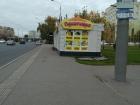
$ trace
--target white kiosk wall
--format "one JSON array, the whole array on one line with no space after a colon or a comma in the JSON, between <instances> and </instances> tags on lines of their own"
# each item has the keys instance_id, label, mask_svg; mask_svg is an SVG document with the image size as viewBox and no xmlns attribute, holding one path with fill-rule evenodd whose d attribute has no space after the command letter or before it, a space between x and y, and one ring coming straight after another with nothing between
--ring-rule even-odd
<instances>
[{"instance_id":1,"label":"white kiosk wall","mask_svg":"<svg viewBox=\"0 0 140 105\"><path fill-rule=\"evenodd\" d=\"M87 50L83 51L84 50L74 50L74 47L73 46L75 46L74 42L72 42L72 49L71 50L67 50L66 47L66 36L67 30L65 30L61 27L59 27L58 31L59 29L58 33L55 33L54 36L54 47L60 52L86 52L84 53L89 52L93 53L95 52L99 52L100 54L101 50L101 34L104 29L103 26L103 24L94 24L93 27L93 29L89 31L88 32L88 43ZM74 34L72 35L75 35L75 32L79 32L82 33L82 30L71 30ZM75 36L71 37L74 38L74 37ZM80 49L82 49L81 46ZM73 38L72 40L74 40Z\"/></svg>"}]
</instances>

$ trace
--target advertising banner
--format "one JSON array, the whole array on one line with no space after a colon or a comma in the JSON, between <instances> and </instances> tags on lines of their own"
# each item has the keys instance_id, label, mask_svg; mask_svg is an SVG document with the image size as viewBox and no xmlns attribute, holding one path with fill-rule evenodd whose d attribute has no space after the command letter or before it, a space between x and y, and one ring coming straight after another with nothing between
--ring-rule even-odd
<instances>
[{"instance_id":1,"label":"advertising banner","mask_svg":"<svg viewBox=\"0 0 140 105\"><path fill-rule=\"evenodd\" d=\"M73 45L73 50L77 50L76 51L80 50L80 46L82 45L80 45L81 43L80 44L81 40L80 36L74 36Z\"/></svg>"},{"instance_id":2,"label":"advertising banner","mask_svg":"<svg viewBox=\"0 0 140 105\"><path fill-rule=\"evenodd\" d=\"M66 51L87 51L88 49L88 31L92 30L93 28L93 23L87 20L79 18L80 17L75 17L75 18L63 20L61 23L63 29L66 30L65 43L64 47Z\"/></svg>"},{"instance_id":3,"label":"advertising banner","mask_svg":"<svg viewBox=\"0 0 140 105\"><path fill-rule=\"evenodd\" d=\"M67 45L65 48L65 50L72 50L72 46Z\"/></svg>"},{"instance_id":4,"label":"advertising banner","mask_svg":"<svg viewBox=\"0 0 140 105\"><path fill-rule=\"evenodd\" d=\"M73 37L71 33L71 32L68 31L66 34L65 41L65 50L72 50Z\"/></svg>"},{"instance_id":5,"label":"advertising banner","mask_svg":"<svg viewBox=\"0 0 140 105\"><path fill-rule=\"evenodd\" d=\"M82 33L81 44L81 50L84 51L88 50L88 32L84 32Z\"/></svg>"},{"instance_id":6,"label":"advertising banner","mask_svg":"<svg viewBox=\"0 0 140 105\"><path fill-rule=\"evenodd\" d=\"M70 31L72 32L68 31L66 32L65 43L65 50L68 51L87 51L88 49L88 32L86 31Z\"/></svg>"}]
</instances>

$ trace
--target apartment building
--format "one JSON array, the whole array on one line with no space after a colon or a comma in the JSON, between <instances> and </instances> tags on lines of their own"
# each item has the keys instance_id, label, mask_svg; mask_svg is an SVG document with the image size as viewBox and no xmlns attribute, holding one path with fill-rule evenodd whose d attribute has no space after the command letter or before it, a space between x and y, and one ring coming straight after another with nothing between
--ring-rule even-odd
<instances>
[{"instance_id":1,"label":"apartment building","mask_svg":"<svg viewBox=\"0 0 140 105\"><path fill-rule=\"evenodd\" d=\"M6 39L4 38L13 37L15 35L14 28L2 26L0 26L0 40L2 38Z\"/></svg>"},{"instance_id":2,"label":"apartment building","mask_svg":"<svg viewBox=\"0 0 140 105\"><path fill-rule=\"evenodd\" d=\"M133 33L136 34L138 30L139 32L140 28L140 2L134 2L134 19L130 19L129 22L129 35L132 35ZM110 4L110 8L109 6L105 11L104 15L109 22L110 20L110 22L115 24L116 26L117 24L116 14L117 8L116 9L117 5L115 4L111 5Z\"/></svg>"},{"instance_id":3,"label":"apartment building","mask_svg":"<svg viewBox=\"0 0 140 105\"><path fill-rule=\"evenodd\" d=\"M32 30L28 32L28 38L31 39L39 39L40 37L40 32L39 32Z\"/></svg>"}]
</instances>

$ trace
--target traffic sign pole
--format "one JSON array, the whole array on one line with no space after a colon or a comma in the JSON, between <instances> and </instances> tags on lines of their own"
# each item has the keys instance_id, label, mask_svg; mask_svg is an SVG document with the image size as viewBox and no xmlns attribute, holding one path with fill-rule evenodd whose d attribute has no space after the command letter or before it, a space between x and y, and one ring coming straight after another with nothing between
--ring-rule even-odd
<instances>
[{"instance_id":1,"label":"traffic sign pole","mask_svg":"<svg viewBox=\"0 0 140 105\"><path fill-rule=\"evenodd\" d=\"M117 33L116 48L116 55L115 70L115 80L124 82L126 81L126 77L127 63L128 47L128 39L129 23L129 19L118 19L117 29Z\"/></svg>"},{"instance_id":2,"label":"traffic sign pole","mask_svg":"<svg viewBox=\"0 0 140 105\"><path fill-rule=\"evenodd\" d=\"M134 0L117 0L117 20L118 18L117 23L117 31L116 48L115 69L115 80L123 82L127 81L126 80L127 63L128 49L128 43L129 27L129 19L132 18L133 18L133 4Z\"/></svg>"}]
</instances>

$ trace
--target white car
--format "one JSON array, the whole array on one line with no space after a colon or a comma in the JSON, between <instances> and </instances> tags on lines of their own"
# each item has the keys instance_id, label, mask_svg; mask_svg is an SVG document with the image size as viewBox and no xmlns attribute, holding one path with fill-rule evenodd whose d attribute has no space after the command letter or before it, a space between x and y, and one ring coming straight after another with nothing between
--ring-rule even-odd
<instances>
[{"instance_id":1,"label":"white car","mask_svg":"<svg viewBox=\"0 0 140 105\"><path fill-rule=\"evenodd\" d=\"M8 40L7 43L7 45L15 45L15 42L12 40Z\"/></svg>"},{"instance_id":2,"label":"white car","mask_svg":"<svg viewBox=\"0 0 140 105\"><path fill-rule=\"evenodd\" d=\"M37 45L42 45L42 42L39 40L34 43Z\"/></svg>"},{"instance_id":3,"label":"white car","mask_svg":"<svg viewBox=\"0 0 140 105\"><path fill-rule=\"evenodd\" d=\"M133 42L128 42L128 45L131 46L135 46L135 43Z\"/></svg>"},{"instance_id":4,"label":"white car","mask_svg":"<svg viewBox=\"0 0 140 105\"><path fill-rule=\"evenodd\" d=\"M3 39L0 39L0 44L6 43L7 42Z\"/></svg>"}]
</instances>

